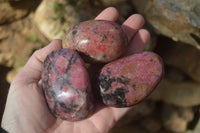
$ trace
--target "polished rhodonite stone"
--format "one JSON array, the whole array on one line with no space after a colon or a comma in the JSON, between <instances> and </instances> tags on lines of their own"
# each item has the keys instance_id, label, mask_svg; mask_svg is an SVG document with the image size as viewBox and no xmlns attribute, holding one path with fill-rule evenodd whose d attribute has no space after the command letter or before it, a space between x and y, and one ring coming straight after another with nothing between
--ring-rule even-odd
<instances>
[{"instance_id":1,"label":"polished rhodonite stone","mask_svg":"<svg viewBox=\"0 0 200 133\"><path fill-rule=\"evenodd\" d=\"M93 109L93 99L90 84L89 78L83 61L77 53L70 49L61 49L53 51L51 54L50 53L47 57L44 62L42 72L42 83L44 94L45 94L46 100L51 111L56 117L63 119L72 121L79 120L83 119L87 117L92 113Z\"/></svg>"},{"instance_id":2,"label":"polished rhodonite stone","mask_svg":"<svg viewBox=\"0 0 200 133\"><path fill-rule=\"evenodd\" d=\"M152 52L141 52L143 53L136 54L126 57L117 60L108 64L103 67L99 76L100 88L101 93L102 97L104 103L109 106L120 107L127 107L136 104L141 101L151 93L160 81L163 75L163 64L161 58L156 54Z\"/></svg>"},{"instance_id":3,"label":"polished rhodonite stone","mask_svg":"<svg viewBox=\"0 0 200 133\"><path fill-rule=\"evenodd\" d=\"M111 21L101 20L90 20L81 23L72 27L72 28L67 31L63 39L63 47L65 48L69 48L78 51L80 55L83 55L84 59L88 62L109 62L116 59L122 55L125 52L127 44L128 44L128 40L126 35L119 24L116 23Z\"/></svg>"}]
</instances>

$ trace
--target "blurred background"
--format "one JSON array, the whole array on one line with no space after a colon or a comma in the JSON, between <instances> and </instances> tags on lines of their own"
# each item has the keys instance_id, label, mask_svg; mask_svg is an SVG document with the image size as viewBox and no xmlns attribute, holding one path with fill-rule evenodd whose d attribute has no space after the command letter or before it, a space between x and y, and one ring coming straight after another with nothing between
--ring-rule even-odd
<instances>
[{"instance_id":1,"label":"blurred background","mask_svg":"<svg viewBox=\"0 0 200 133\"><path fill-rule=\"evenodd\" d=\"M58 38L62 39L65 30L77 23L85 20L92 19L105 8L109 6L113 6L117 8L120 14L118 23L122 23L128 16L135 13L139 13L143 15L146 21L144 28L148 29L151 34L151 39L145 50L153 51L157 53L163 58L165 65L165 74L164 78L155 91L144 101L137 105L124 117L117 124L109 133L200 133L200 57L200 0L11 0L0 0L0 120L1 120L10 83L15 75L23 66L27 60L34 51L43 47L48 44L51 40Z\"/></svg>"}]
</instances>

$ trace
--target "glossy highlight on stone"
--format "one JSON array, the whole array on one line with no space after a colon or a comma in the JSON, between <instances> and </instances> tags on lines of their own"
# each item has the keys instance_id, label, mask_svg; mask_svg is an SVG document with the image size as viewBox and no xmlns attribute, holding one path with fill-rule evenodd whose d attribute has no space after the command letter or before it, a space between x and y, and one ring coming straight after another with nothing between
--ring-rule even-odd
<instances>
[{"instance_id":1,"label":"glossy highlight on stone","mask_svg":"<svg viewBox=\"0 0 200 133\"><path fill-rule=\"evenodd\" d=\"M88 62L102 62L104 63L112 61L116 59L122 55L125 51L128 44L128 39L126 35L120 25L116 23L111 21L101 20L88 20L90 21L86 21L74 26L67 31L63 39L63 48L67 48L72 49L78 51L81 56Z\"/></svg>"},{"instance_id":2,"label":"glossy highlight on stone","mask_svg":"<svg viewBox=\"0 0 200 133\"><path fill-rule=\"evenodd\" d=\"M83 119L89 116L93 111L93 98L91 90L90 82L88 74L83 61L77 53L70 49L61 49L53 51L51 54L50 53L47 57L44 62L42 72L42 85L46 100L48 104L50 111L51 109L52 114L59 118L66 120L74 121Z\"/></svg>"},{"instance_id":3,"label":"glossy highlight on stone","mask_svg":"<svg viewBox=\"0 0 200 133\"><path fill-rule=\"evenodd\" d=\"M130 56L119 59L110 63L109 63L103 67L100 73L99 78L100 89L103 101L105 105L116 107L127 107L131 106L140 102L150 94L161 80L163 76L163 63L160 57L156 54L152 52L143 52L141 53L135 54Z\"/></svg>"}]
</instances>

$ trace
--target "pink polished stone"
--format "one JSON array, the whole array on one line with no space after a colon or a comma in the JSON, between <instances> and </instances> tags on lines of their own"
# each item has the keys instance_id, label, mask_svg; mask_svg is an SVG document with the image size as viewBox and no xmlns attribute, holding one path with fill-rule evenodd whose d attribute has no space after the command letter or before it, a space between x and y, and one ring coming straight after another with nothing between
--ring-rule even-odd
<instances>
[{"instance_id":1,"label":"pink polished stone","mask_svg":"<svg viewBox=\"0 0 200 133\"><path fill-rule=\"evenodd\" d=\"M79 54L83 55L84 59L89 62L109 62L116 59L122 55L125 52L127 44L128 44L128 40L126 35L122 29L121 26L116 23L111 21L101 20L89 20L76 25L67 31L64 37L63 42L63 48L69 48L75 50L79 52Z\"/></svg>"},{"instance_id":2,"label":"pink polished stone","mask_svg":"<svg viewBox=\"0 0 200 133\"><path fill-rule=\"evenodd\" d=\"M42 72L42 83L44 94L45 94L46 100L51 111L56 117L66 120L74 121L83 119L89 116L93 111L93 99L90 84L89 78L83 61L77 53L72 50L68 49L60 49L54 51L49 55L47 57L44 62Z\"/></svg>"},{"instance_id":3,"label":"pink polished stone","mask_svg":"<svg viewBox=\"0 0 200 133\"><path fill-rule=\"evenodd\" d=\"M120 107L126 107L131 106L140 102L141 101L151 93L160 81L162 79L163 73L163 63L160 57L156 54L152 52L141 52L143 53L136 54L126 57L120 59L110 63L104 66L102 69L99 77L100 87L102 98L104 103L109 106Z\"/></svg>"}]
</instances>

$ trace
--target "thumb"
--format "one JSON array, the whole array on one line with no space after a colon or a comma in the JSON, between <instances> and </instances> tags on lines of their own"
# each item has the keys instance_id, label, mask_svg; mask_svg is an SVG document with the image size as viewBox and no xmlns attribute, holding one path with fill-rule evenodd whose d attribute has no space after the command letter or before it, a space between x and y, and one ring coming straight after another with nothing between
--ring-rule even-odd
<instances>
[{"instance_id":1,"label":"thumb","mask_svg":"<svg viewBox=\"0 0 200 133\"><path fill-rule=\"evenodd\" d=\"M62 48L62 41L57 39L58 40L53 40L50 44L43 48L35 51L31 57L29 59L25 65L15 78L13 81L14 82L17 80L20 80L20 84L21 83L30 84L30 83L34 83L39 81L41 77L41 72L43 63L48 54L49 54L54 50ZM16 78L19 77L21 78ZM18 83L19 81L17 81ZM22 78L23 77L25 78Z\"/></svg>"}]
</instances>

